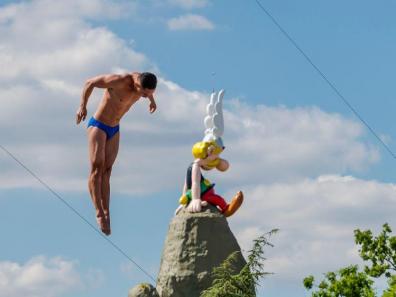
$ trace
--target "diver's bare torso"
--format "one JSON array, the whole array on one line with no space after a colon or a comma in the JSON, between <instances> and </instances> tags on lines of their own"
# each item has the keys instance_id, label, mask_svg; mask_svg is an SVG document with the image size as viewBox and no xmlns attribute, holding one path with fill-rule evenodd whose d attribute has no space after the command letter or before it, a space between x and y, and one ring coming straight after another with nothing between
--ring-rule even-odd
<instances>
[{"instance_id":1,"label":"diver's bare torso","mask_svg":"<svg viewBox=\"0 0 396 297\"><path fill-rule=\"evenodd\" d=\"M107 88L104 93L103 97L94 115L95 119L105 124L110 126L114 126L118 125L120 121L124 114L128 112L132 105L136 103L142 96L136 90L134 83L138 79L139 73L133 73L129 74L123 75L122 79L117 83L117 86L111 88Z\"/></svg>"}]
</instances>

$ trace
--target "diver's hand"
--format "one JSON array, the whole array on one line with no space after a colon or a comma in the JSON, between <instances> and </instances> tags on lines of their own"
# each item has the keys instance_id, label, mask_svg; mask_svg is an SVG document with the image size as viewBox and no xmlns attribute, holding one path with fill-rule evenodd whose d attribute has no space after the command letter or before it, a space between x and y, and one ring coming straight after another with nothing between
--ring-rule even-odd
<instances>
[{"instance_id":1,"label":"diver's hand","mask_svg":"<svg viewBox=\"0 0 396 297\"><path fill-rule=\"evenodd\" d=\"M188 211L192 213L200 212L201 211L201 207L202 201L199 199L192 199L192 200L189 204L187 208Z\"/></svg>"},{"instance_id":2,"label":"diver's hand","mask_svg":"<svg viewBox=\"0 0 396 297\"><path fill-rule=\"evenodd\" d=\"M87 108L84 106L79 106L81 107L77 110L76 117L76 122L77 126L81 121L84 121L87 115Z\"/></svg>"},{"instance_id":3,"label":"diver's hand","mask_svg":"<svg viewBox=\"0 0 396 297\"><path fill-rule=\"evenodd\" d=\"M151 101L149 107L149 112L151 113L155 112L156 108L157 110L157 106L155 102L156 101Z\"/></svg>"}]
</instances>

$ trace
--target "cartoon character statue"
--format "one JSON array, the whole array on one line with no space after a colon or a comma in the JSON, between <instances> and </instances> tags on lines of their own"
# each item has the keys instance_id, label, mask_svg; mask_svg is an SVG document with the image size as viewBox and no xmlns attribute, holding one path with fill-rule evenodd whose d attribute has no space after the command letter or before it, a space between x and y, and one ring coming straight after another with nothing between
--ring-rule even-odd
<instances>
[{"instance_id":1,"label":"cartoon character statue","mask_svg":"<svg viewBox=\"0 0 396 297\"><path fill-rule=\"evenodd\" d=\"M229 162L219 156L225 148L221 137L224 132L224 122L222 108L222 102L224 94L224 89L219 92L212 92L210 102L207 106L207 115L204 122L206 128L203 140L194 144L192 148L192 153L194 157L194 162L188 167L182 195L180 199L180 205L176 210L176 215L183 207L187 207L188 211L193 212L200 212L202 206L206 206L209 203L215 206L227 217L233 215L239 208L243 201L243 193L238 191L229 204L223 197L215 193L214 186L216 186L204 177L200 171L216 169L222 172L226 171L229 167Z\"/></svg>"}]
</instances>

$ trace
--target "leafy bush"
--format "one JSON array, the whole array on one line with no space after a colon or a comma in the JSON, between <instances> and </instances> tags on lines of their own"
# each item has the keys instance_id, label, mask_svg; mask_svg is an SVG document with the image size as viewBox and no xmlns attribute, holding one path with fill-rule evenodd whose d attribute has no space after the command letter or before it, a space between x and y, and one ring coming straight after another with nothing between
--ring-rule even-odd
<instances>
[{"instance_id":1,"label":"leafy bush","mask_svg":"<svg viewBox=\"0 0 396 297\"><path fill-rule=\"evenodd\" d=\"M248 253L248 257L247 264L238 272L235 265L239 252L234 252L218 267L214 268L212 273L213 277L213 282L211 287L201 293L201 297L255 297L257 287L261 278L270 273L264 271L264 262L266 259L264 256L264 246L274 246L266 239L278 231L279 230L275 229L259 237L253 241L253 248Z\"/></svg>"},{"instance_id":2,"label":"leafy bush","mask_svg":"<svg viewBox=\"0 0 396 297\"><path fill-rule=\"evenodd\" d=\"M359 247L359 254L366 264L363 270L359 272L359 267L356 265L343 268L335 272L330 272L325 275L325 279L320 282L315 292L312 292L312 297L373 297L377 296L373 287L374 279L384 276L388 279L388 288L383 292L382 297L396 297L396 263L396 236L391 236L392 230L388 224L384 224L382 231L377 237L373 236L372 232L369 230L362 231L358 229L354 231L355 238L355 242ZM304 287L309 290L313 290L315 280L313 276L308 276L303 281Z\"/></svg>"}]
</instances>

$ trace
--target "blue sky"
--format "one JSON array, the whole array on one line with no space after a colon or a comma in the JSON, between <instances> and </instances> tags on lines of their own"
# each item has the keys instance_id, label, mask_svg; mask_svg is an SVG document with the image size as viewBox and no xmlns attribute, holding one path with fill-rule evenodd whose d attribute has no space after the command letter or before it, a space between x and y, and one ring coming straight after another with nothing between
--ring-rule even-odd
<instances>
[{"instance_id":1,"label":"blue sky","mask_svg":"<svg viewBox=\"0 0 396 297\"><path fill-rule=\"evenodd\" d=\"M275 248L268 251L267 269L275 273L262 282L261 296L308 296L302 287L302 278L309 274L317 275L359 261L353 241L353 230L360 227L378 230L385 221L395 227L395 161L341 101L253 1L168 0L164 1L112 1L108 0L70 1L63 3L45 0L29 1L0 1L0 81L2 145L6 147L59 193L85 217L94 223L93 211L86 188L88 168L85 128L74 124L74 115L79 103L81 88L86 78L102 73L153 70L161 77L157 93L158 111L150 116L147 102L141 101L126 115L121 124L121 149L113 172L112 189L112 239L149 272L156 277L169 221L176 207L186 167L190 161L190 146L203 136L204 107L212 88L225 88L225 140L228 150L223 154L231 163L231 170L223 175L211 173L209 178L216 180L218 192L228 198L241 188L247 197L243 208L229 220L232 229L244 250L248 249L253 238L273 228L281 228L280 233L273 238ZM6 280L0 286L0 297L27 296L126 296L129 288L148 279L5 154L0 152L0 222L2 237L0 247L0 274ZM370 1L272 1L261 1L378 134L395 151L393 71L395 63L395 3L388 1L374 4ZM89 104L89 114L94 112L102 91L95 91Z\"/></svg>"}]
</instances>

